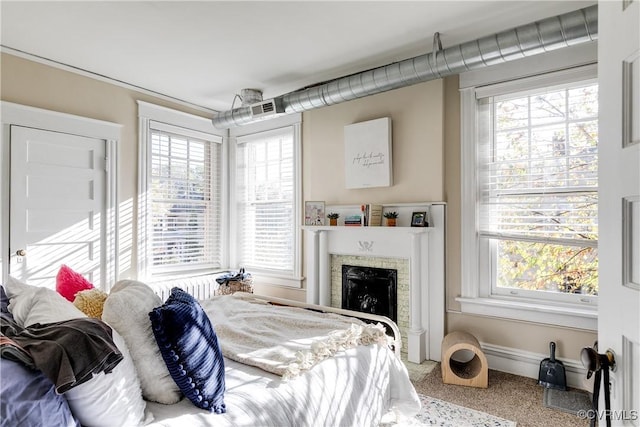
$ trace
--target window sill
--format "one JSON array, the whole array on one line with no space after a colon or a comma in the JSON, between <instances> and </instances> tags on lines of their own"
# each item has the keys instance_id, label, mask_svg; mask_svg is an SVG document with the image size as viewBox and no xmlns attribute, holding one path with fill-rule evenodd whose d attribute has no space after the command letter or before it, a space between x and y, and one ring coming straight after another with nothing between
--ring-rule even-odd
<instances>
[{"instance_id":1,"label":"window sill","mask_svg":"<svg viewBox=\"0 0 640 427\"><path fill-rule=\"evenodd\" d=\"M597 331L597 307L586 307L573 304L554 305L494 297L479 297L475 298L465 297L457 297L456 301L460 302L462 313L494 317L573 328L593 331Z\"/></svg>"}]
</instances>

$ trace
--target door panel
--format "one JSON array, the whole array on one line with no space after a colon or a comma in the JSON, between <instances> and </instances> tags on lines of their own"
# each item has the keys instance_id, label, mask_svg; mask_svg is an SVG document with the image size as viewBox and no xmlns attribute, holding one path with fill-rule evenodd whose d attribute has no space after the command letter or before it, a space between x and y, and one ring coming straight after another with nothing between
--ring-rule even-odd
<instances>
[{"instance_id":1,"label":"door panel","mask_svg":"<svg viewBox=\"0 0 640 427\"><path fill-rule=\"evenodd\" d=\"M105 210L105 164L106 142L103 140L17 126L11 126L10 246L10 275L37 286L55 287L55 277L61 264L65 264L82 274L96 286L102 286L103 254L102 245L105 228L102 220ZM25 256L16 255L19 250L25 250Z\"/></svg>"},{"instance_id":2,"label":"door panel","mask_svg":"<svg viewBox=\"0 0 640 427\"><path fill-rule=\"evenodd\" d=\"M638 54L640 50L640 5L638 0L626 1L599 2L598 68L600 89L599 126L599 288L598 346L601 353L609 349L615 354L616 367L611 376L611 425L640 425L640 215L640 144L638 140L640 125L640 107L638 95L640 86ZM601 397L599 418L604 426L604 403Z\"/></svg>"}]
</instances>

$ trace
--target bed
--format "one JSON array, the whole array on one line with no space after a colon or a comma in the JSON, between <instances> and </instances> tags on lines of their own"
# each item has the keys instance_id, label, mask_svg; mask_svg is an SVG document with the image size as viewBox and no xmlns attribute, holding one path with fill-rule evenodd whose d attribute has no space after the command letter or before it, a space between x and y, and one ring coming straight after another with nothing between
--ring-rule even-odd
<instances>
[{"instance_id":1,"label":"bed","mask_svg":"<svg viewBox=\"0 0 640 427\"><path fill-rule=\"evenodd\" d=\"M411 416L420 410L419 400L399 356L400 336L395 325L387 318L247 294L220 296L192 303L192 297L178 290L163 302L148 285L134 281L120 281L104 299L101 320L112 329L114 343L123 355L122 361L108 374L96 372L92 377L58 396L64 397L75 420L84 426L138 425L161 426L377 426L385 415ZM29 328L52 322L95 322L52 289L34 288L10 278L5 287L10 301L7 312L22 326ZM172 327L179 323L165 312L155 317L149 313L176 308L182 316L188 305L188 318L195 311L206 324L196 322L193 326L197 339L185 339L191 332L179 329L177 335L186 345L176 363L198 392L197 398L205 397L205 407L198 407L190 391L182 388L180 377L167 359L158 331L172 335L157 324L159 318ZM207 342L215 342L215 358L221 358L201 380L212 384L211 378L219 377L222 381L222 394L219 380L209 402L208 385L200 386L199 369L204 365L196 357L205 347L205 354L211 354ZM200 335L210 322L215 341ZM4 395L8 392L3 384L3 417L9 410ZM196 361L193 372L188 364ZM3 316L3 334L7 322Z\"/></svg>"}]
</instances>

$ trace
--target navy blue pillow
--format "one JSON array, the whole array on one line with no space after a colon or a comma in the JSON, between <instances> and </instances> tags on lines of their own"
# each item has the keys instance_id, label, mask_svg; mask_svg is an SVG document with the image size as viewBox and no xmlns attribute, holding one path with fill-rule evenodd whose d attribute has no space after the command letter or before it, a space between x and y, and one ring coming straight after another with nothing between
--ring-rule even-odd
<instances>
[{"instance_id":1,"label":"navy blue pillow","mask_svg":"<svg viewBox=\"0 0 640 427\"><path fill-rule=\"evenodd\" d=\"M40 370L32 370L12 360L0 358L0 393L3 397L0 401L0 411L2 415L0 426L40 427L53 425L69 427L81 427L79 423L72 413L65 397L56 393L54 384Z\"/></svg>"},{"instance_id":2,"label":"navy blue pillow","mask_svg":"<svg viewBox=\"0 0 640 427\"><path fill-rule=\"evenodd\" d=\"M217 337L208 317L200 305L191 295L179 288L173 288L166 302L149 313L153 332L163 358L173 379L186 397L197 407L218 413L226 413L224 400L225 384L225 375L224 360L219 346Z\"/></svg>"}]
</instances>

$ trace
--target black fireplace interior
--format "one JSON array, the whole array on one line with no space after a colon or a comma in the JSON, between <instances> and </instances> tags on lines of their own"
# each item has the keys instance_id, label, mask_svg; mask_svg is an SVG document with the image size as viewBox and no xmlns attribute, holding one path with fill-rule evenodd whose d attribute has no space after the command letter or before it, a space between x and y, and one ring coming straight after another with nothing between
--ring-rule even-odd
<instances>
[{"instance_id":1,"label":"black fireplace interior","mask_svg":"<svg viewBox=\"0 0 640 427\"><path fill-rule=\"evenodd\" d=\"M342 308L356 311L369 313L386 316L397 323L397 270L369 267L342 265Z\"/></svg>"}]
</instances>

